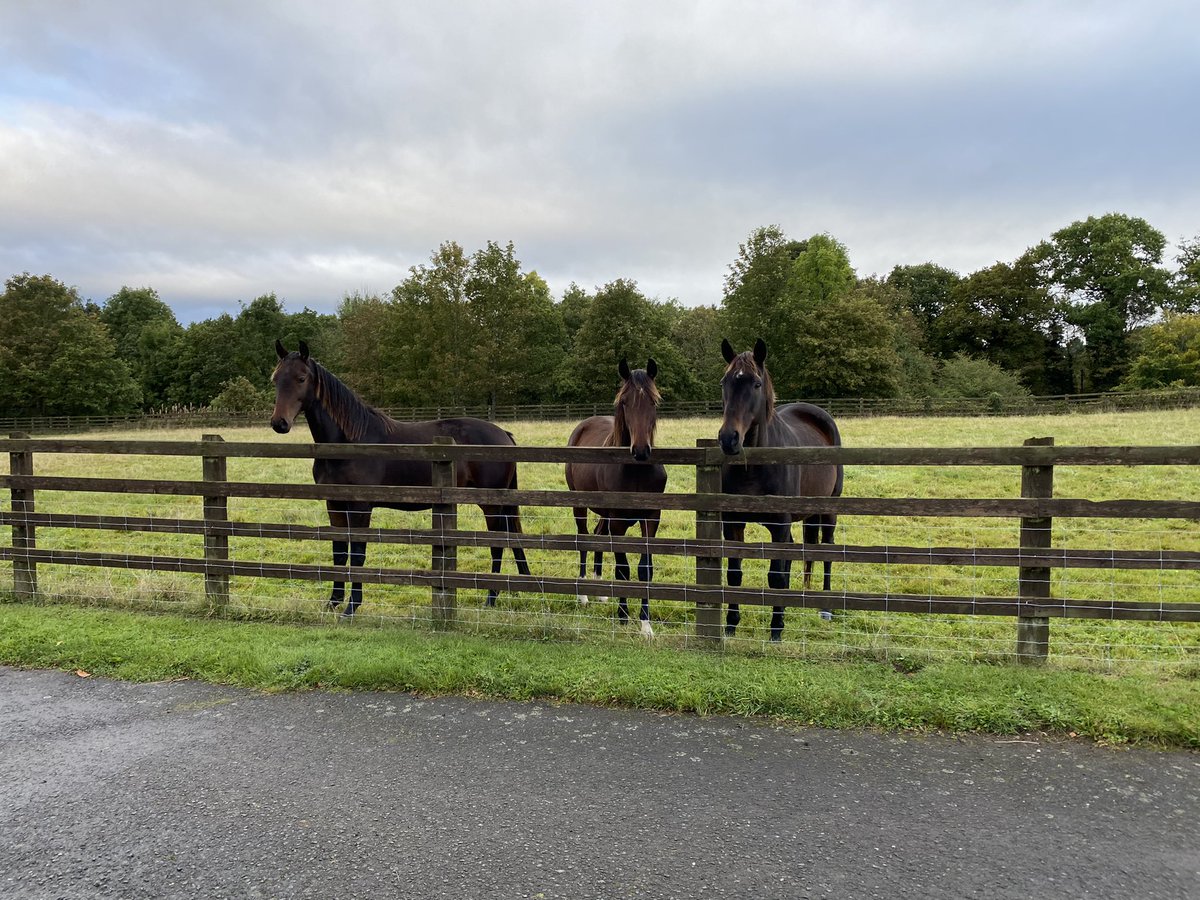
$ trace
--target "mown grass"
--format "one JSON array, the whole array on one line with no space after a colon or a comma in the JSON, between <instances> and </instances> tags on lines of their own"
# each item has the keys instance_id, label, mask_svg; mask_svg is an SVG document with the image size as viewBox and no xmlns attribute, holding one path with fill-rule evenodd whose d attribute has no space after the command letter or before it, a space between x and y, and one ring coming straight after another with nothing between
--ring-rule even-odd
<instances>
[{"instance_id":1,"label":"mown grass","mask_svg":"<svg viewBox=\"0 0 1200 900\"><path fill-rule=\"evenodd\" d=\"M691 713L768 716L789 723L837 727L940 730L1000 734L1047 732L1108 743L1200 748L1200 680L1130 677L941 660L920 667L864 661L814 662L766 654L688 653L607 642L579 644L518 640L499 642L468 634L447 635L402 629L331 628L222 621L48 605L4 604L0 606L0 660L6 664L71 670L137 681L191 678L268 690L327 689L403 690L435 695L454 693L493 698L579 702Z\"/></svg>"},{"instance_id":2,"label":"mown grass","mask_svg":"<svg viewBox=\"0 0 1200 900\"><path fill-rule=\"evenodd\" d=\"M615 621L615 600L581 607L570 596L502 595L497 609L483 607L483 591L459 591L459 622L454 636L430 634L428 589L368 585L360 619L347 628L321 609L328 585L235 577L228 616L241 622L200 621L208 612L199 576L42 565L38 574L46 604L1 606L3 662L25 665L54 665L137 678L198 677L268 688L309 686L407 688L435 693L463 691L510 697L551 697L703 712L754 712L827 725L868 725L1010 732L1042 727L1107 740L1196 745L1196 688L1200 673L1200 626L1053 619L1050 666L1035 672L1012 667L1016 623L1006 618L848 612L825 624L811 611L789 611L782 646L767 646L766 611L746 606L739 636L719 655L692 652L692 610L681 604L653 601L654 643ZM1060 445L1194 444L1200 434L1200 411L987 419L849 419L840 424L850 446L1017 446L1027 437L1053 435ZM853 467L846 472L846 496L913 497L1015 497L1020 493L1018 468ZM1016 593L1016 571L986 567L838 565L833 590L1004 597ZM842 519L837 541L857 545L1000 547L1017 545L1015 520ZM1098 499L1200 498L1200 468L1058 467L1056 496ZM1192 572L1078 570L1054 574L1057 597L1200 602L1200 578ZM1063 520L1055 522L1055 546L1121 549L1200 549L1200 522ZM37 474L198 479L198 459L38 454ZM200 518L198 498L38 492L42 512ZM39 547L200 557L200 537L39 528ZM321 525L325 512L318 502L233 500L230 516L242 521ZM234 559L304 562L328 562L328 544L255 538L231 541ZM309 483L311 464L301 460L229 460L231 480ZM658 446L689 446L716 433L715 419L660 421ZM382 545L370 547L369 566L426 568L429 548ZM524 509L524 530L532 535L574 533L570 509ZM562 446L572 422L506 424L523 444ZM529 554L535 574L574 577L578 554L534 550ZM565 489L561 466L522 464L520 480L525 489ZM692 582L692 560L659 556L655 580ZM375 525L427 527L429 514L380 510ZM309 440L303 431L279 439L265 428L224 430L226 440ZM687 513L667 513L660 535L685 539L695 532ZM458 565L465 571L488 571L487 551L463 548ZM694 471L673 466L668 490L686 492L694 487ZM766 590L765 562L746 562L746 585ZM197 439L199 431L164 434L127 432L109 437ZM483 528L478 509L463 507L461 527ZM0 566L0 598L11 584L11 565ZM752 526L746 537L765 541L766 533ZM128 617L121 610L161 614Z\"/></svg>"}]
</instances>

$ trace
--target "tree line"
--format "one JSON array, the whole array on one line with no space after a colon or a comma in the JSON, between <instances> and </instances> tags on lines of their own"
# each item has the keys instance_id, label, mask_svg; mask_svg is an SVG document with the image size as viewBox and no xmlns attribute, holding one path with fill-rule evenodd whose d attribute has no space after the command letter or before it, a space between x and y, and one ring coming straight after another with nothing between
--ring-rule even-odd
<instances>
[{"instance_id":1,"label":"tree line","mask_svg":"<svg viewBox=\"0 0 1200 900\"><path fill-rule=\"evenodd\" d=\"M124 287L98 305L50 275L13 275L0 296L0 416L102 414L177 407L259 408L268 403L275 339L293 347L303 338L317 357L377 406L403 406L594 402L612 399L619 359L638 364L655 357L663 394L674 400L711 399L723 368L719 347L722 336L745 348L759 335L767 339L776 388L782 398L1019 396L1200 385L1200 236L1181 243L1173 268L1164 261L1166 238L1143 219L1112 213L1072 223L1014 259L965 275L931 262L896 267L886 276L858 277L844 245L827 233L794 240L773 224L753 230L729 264L720 305L692 307L643 295L634 281L620 277L591 291L572 283L557 300L537 271L524 271L512 244L490 243L471 254L447 241L387 295L355 293L343 296L335 314L288 312L273 293L239 304L238 312L183 325L152 287Z\"/></svg>"}]
</instances>

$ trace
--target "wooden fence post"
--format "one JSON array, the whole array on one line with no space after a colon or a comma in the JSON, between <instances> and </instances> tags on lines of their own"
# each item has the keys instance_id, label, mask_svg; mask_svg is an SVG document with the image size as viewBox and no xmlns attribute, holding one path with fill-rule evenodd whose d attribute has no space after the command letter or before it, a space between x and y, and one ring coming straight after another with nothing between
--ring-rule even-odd
<instances>
[{"instance_id":1,"label":"wooden fence post","mask_svg":"<svg viewBox=\"0 0 1200 900\"><path fill-rule=\"evenodd\" d=\"M229 559L229 537L227 532L218 529L228 523L228 498L224 496L207 496L203 496L205 573L205 595L213 611L222 612L227 608L230 595L230 578L228 574L209 569L209 565L226 563ZM225 482L227 478L227 459L223 456L203 456L203 480L207 482ZM217 434L203 434L202 442L223 442L223 438Z\"/></svg>"},{"instance_id":2,"label":"wooden fence post","mask_svg":"<svg viewBox=\"0 0 1200 900\"><path fill-rule=\"evenodd\" d=\"M446 543L436 543L431 546L432 568L438 579L433 584L431 594L433 628L443 630L451 628L456 618L456 588L445 583L443 579L446 574L455 572L457 568L457 546ZM433 506L432 525L434 531L440 535L457 529L457 505L453 503L438 503ZM457 486L455 464L453 460L432 462L432 486L453 488ZM435 437L434 444L453 445L454 441L449 437Z\"/></svg>"},{"instance_id":3,"label":"wooden fence post","mask_svg":"<svg viewBox=\"0 0 1200 900\"><path fill-rule=\"evenodd\" d=\"M1049 652L1049 618L1041 615L1019 615L1017 621L1017 657L1019 662L1027 664L1040 664L1047 660ZM1022 606L1044 605L1051 597L1050 567L1046 566L1020 566L1019 571L1019 596ZM1022 517L1020 525L1020 538L1019 545L1022 550L1050 549L1052 540L1052 517ZM1052 498L1054 466L1022 466L1021 497L1026 498ZM1054 437L1027 439L1024 446L1054 446Z\"/></svg>"},{"instance_id":4,"label":"wooden fence post","mask_svg":"<svg viewBox=\"0 0 1200 900\"><path fill-rule=\"evenodd\" d=\"M36 562L14 555L13 565L14 596L19 601L30 601L34 599L38 590ZM14 551L36 549L36 529L32 523L12 525L12 546ZM35 497L33 489L19 489L14 486L11 490L11 509L14 515L32 515L35 511ZM33 476L33 452L27 450L10 452L10 475ZM29 439L28 433L14 433L9 436L13 439Z\"/></svg>"},{"instance_id":5,"label":"wooden fence post","mask_svg":"<svg viewBox=\"0 0 1200 900\"><path fill-rule=\"evenodd\" d=\"M722 581L721 556L696 556L696 584L702 590L712 589L714 597L712 601L696 601L696 637L704 644L719 644L722 638L720 589ZM711 451L719 445L716 439L697 439L697 447L706 450L705 459L696 467L696 494L721 494L721 464L710 461ZM696 539L704 541L719 541L722 537L721 513L717 511L696 510Z\"/></svg>"}]
</instances>

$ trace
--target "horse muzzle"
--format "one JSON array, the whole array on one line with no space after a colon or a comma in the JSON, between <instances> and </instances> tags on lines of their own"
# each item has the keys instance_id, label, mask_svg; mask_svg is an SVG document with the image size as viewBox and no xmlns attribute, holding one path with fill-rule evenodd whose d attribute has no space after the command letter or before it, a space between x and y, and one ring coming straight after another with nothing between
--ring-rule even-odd
<instances>
[{"instance_id":1,"label":"horse muzzle","mask_svg":"<svg viewBox=\"0 0 1200 900\"><path fill-rule=\"evenodd\" d=\"M739 432L735 430L727 431L723 430L718 433L718 441L724 453L731 456L738 455L742 450L742 438Z\"/></svg>"},{"instance_id":2,"label":"horse muzzle","mask_svg":"<svg viewBox=\"0 0 1200 900\"><path fill-rule=\"evenodd\" d=\"M640 462L645 462L649 460L651 456L651 447L648 445L635 446L631 447L631 453L635 461Z\"/></svg>"},{"instance_id":3,"label":"horse muzzle","mask_svg":"<svg viewBox=\"0 0 1200 900\"><path fill-rule=\"evenodd\" d=\"M287 434L290 430L292 424L283 417L271 419L271 426L276 433L281 434Z\"/></svg>"}]
</instances>

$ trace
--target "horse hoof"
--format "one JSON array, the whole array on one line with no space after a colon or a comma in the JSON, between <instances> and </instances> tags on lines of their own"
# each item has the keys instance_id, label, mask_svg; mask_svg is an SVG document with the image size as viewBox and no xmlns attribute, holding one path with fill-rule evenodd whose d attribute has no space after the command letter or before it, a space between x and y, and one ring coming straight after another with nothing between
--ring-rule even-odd
<instances>
[{"instance_id":1,"label":"horse hoof","mask_svg":"<svg viewBox=\"0 0 1200 900\"><path fill-rule=\"evenodd\" d=\"M833 614L831 610L823 609L819 611L819 615L820 619L827 622L831 622L833 619Z\"/></svg>"},{"instance_id":2,"label":"horse hoof","mask_svg":"<svg viewBox=\"0 0 1200 900\"><path fill-rule=\"evenodd\" d=\"M737 625L725 625L725 636L730 638L735 636L736 630Z\"/></svg>"},{"instance_id":3,"label":"horse hoof","mask_svg":"<svg viewBox=\"0 0 1200 900\"><path fill-rule=\"evenodd\" d=\"M654 633L649 621L645 620L640 620L640 633L646 638L654 638Z\"/></svg>"},{"instance_id":4,"label":"horse hoof","mask_svg":"<svg viewBox=\"0 0 1200 900\"><path fill-rule=\"evenodd\" d=\"M769 638L769 642L773 644L778 644L782 642L782 637L781 633L772 633Z\"/></svg>"},{"instance_id":5,"label":"horse hoof","mask_svg":"<svg viewBox=\"0 0 1200 900\"><path fill-rule=\"evenodd\" d=\"M577 596L577 600L580 606L584 606L588 605L590 599L587 595L579 594Z\"/></svg>"}]
</instances>

